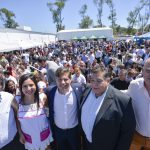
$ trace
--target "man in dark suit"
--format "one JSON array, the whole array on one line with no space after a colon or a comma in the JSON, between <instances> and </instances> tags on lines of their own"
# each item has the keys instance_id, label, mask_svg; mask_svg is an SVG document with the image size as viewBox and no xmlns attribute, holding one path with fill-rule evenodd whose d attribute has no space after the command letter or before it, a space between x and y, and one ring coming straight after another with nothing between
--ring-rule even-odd
<instances>
[{"instance_id":1,"label":"man in dark suit","mask_svg":"<svg viewBox=\"0 0 150 150\"><path fill-rule=\"evenodd\" d=\"M133 135L135 128L135 119L134 112L132 107L131 98L126 95L118 90L109 85L109 80L107 74L104 69L103 69L99 67L95 67L97 68L93 68L91 77L90 88L87 89L83 95L83 100L81 105L80 118L81 116L80 123L82 128L83 134L83 136L85 140L85 150L129 150L130 145Z\"/></svg>"},{"instance_id":2,"label":"man in dark suit","mask_svg":"<svg viewBox=\"0 0 150 150\"><path fill-rule=\"evenodd\" d=\"M56 84L58 85L52 88L49 88L45 91L47 95L49 103L49 115L50 123L54 140L56 141L58 148L58 150L79 150L80 148L80 137L78 127L78 113L80 102L80 98L82 94L82 87L78 86L71 86L71 73L68 69L61 67L57 69L55 74L56 78Z\"/></svg>"}]
</instances>

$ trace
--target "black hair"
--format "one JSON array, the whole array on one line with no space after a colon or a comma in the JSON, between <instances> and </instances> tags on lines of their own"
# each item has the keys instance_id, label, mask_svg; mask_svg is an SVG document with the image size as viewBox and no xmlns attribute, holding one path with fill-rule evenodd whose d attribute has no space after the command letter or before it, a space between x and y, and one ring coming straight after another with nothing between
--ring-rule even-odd
<instances>
[{"instance_id":1,"label":"black hair","mask_svg":"<svg viewBox=\"0 0 150 150\"><path fill-rule=\"evenodd\" d=\"M68 68L60 67L56 70L55 75L57 78L58 78L62 76L63 74L67 73L69 78L71 79L71 73L69 69Z\"/></svg>"},{"instance_id":2,"label":"black hair","mask_svg":"<svg viewBox=\"0 0 150 150\"><path fill-rule=\"evenodd\" d=\"M109 76L109 75L106 70L103 66L97 65L98 66L94 66L91 71L92 75L93 74L101 73L105 79L106 78Z\"/></svg>"},{"instance_id":3,"label":"black hair","mask_svg":"<svg viewBox=\"0 0 150 150\"><path fill-rule=\"evenodd\" d=\"M34 94L35 98L35 103L36 101L38 108L39 106L39 92L37 84L37 81L34 75L32 74L28 74L30 73L26 74L25 74L20 77L19 83L19 87L21 95L21 100L23 100L25 95L24 94L22 91L22 86L25 80L30 79L33 81L36 87L36 90Z\"/></svg>"},{"instance_id":4,"label":"black hair","mask_svg":"<svg viewBox=\"0 0 150 150\"><path fill-rule=\"evenodd\" d=\"M15 82L12 80L8 80L7 82L6 80L5 87L4 91L12 94L16 94L16 87L14 91L10 90L9 86L8 86L10 82L13 82L15 86Z\"/></svg>"},{"instance_id":5,"label":"black hair","mask_svg":"<svg viewBox=\"0 0 150 150\"><path fill-rule=\"evenodd\" d=\"M38 62L42 63L40 62L45 61L47 60L47 58L43 56L39 56L41 57L38 57Z\"/></svg>"}]
</instances>

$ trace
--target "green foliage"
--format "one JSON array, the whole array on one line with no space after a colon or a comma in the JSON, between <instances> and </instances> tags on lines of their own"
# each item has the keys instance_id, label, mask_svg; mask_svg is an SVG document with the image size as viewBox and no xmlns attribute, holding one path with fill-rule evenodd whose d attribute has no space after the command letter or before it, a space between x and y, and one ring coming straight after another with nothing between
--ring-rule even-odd
<instances>
[{"instance_id":1,"label":"green foliage","mask_svg":"<svg viewBox=\"0 0 150 150\"><path fill-rule=\"evenodd\" d=\"M102 21L102 20L103 6L105 2L105 0L93 0L94 3L97 8L98 13L97 16L98 20L97 21L101 28L103 26Z\"/></svg>"},{"instance_id":2,"label":"green foliage","mask_svg":"<svg viewBox=\"0 0 150 150\"><path fill-rule=\"evenodd\" d=\"M126 35L136 35L134 34L138 31L134 28L130 28L122 27L120 25L116 25L115 30L113 30L114 34L115 35L123 35L121 34Z\"/></svg>"},{"instance_id":3,"label":"green foliage","mask_svg":"<svg viewBox=\"0 0 150 150\"><path fill-rule=\"evenodd\" d=\"M79 12L79 14L80 14L82 18L84 18L87 10L87 6L88 5L84 4Z\"/></svg>"},{"instance_id":4,"label":"green foliage","mask_svg":"<svg viewBox=\"0 0 150 150\"><path fill-rule=\"evenodd\" d=\"M98 25L94 25L93 28L100 28L102 26ZM103 27L105 27L107 26L103 24L102 28Z\"/></svg>"},{"instance_id":5,"label":"green foliage","mask_svg":"<svg viewBox=\"0 0 150 150\"><path fill-rule=\"evenodd\" d=\"M89 28L91 25L92 27L93 21L88 15L86 15L87 10L87 6L85 3L81 8L81 10L79 12L82 18L80 23L79 24L79 28Z\"/></svg>"},{"instance_id":6,"label":"green foliage","mask_svg":"<svg viewBox=\"0 0 150 150\"><path fill-rule=\"evenodd\" d=\"M81 23L79 23L79 28L85 28L85 29L90 27L91 25L92 27L93 22L92 18L91 20L89 16L85 16L81 21Z\"/></svg>"},{"instance_id":7,"label":"green foliage","mask_svg":"<svg viewBox=\"0 0 150 150\"><path fill-rule=\"evenodd\" d=\"M16 28L18 25L18 23L14 21L16 20L12 19L15 18L15 14L11 11L10 11L5 8L1 8L0 11L0 17L3 22L4 22L4 26L7 28Z\"/></svg>"},{"instance_id":8,"label":"green foliage","mask_svg":"<svg viewBox=\"0 0 150 150\"><path fill-rule=\"evenodd\" d=\"M65 6L65 2L68 0L56 0L56 2L52 3L51 2L47 3L47 7L48 6L50 11L52 15L54 24L56 24L56 28L57 32L65 28L64 24L63 26L62 23L64 18L62 18L62 11Z\"/></svg>"},{"instance_id":9,"label":"green foliage","mask_svg":"<svg viewBox=\"0 0 150 150\"><path fill-rule=\"evenodd\" d=\"M111 22L111 26L110 27L114 29L112 30L115 30L116 24L116 19L117 21L116 16L116 11L114 7L114 5L112 1L113 0L106 0L106 2L110 9L110 13L108 17L108 18Z\"/></svg>"},{"instance_id":10,"label":"green foliage","mask_svg":"<svg viewBox=\"0 0 150 150\"><path fill-rule=\"evenodd\" d=\"M137 25L139 29L141 28L143 32L144 27L146 26L148 22L150 17L150 12L149 14L150 10L150 1L148 0L141 0L139 6L134 8L134 10L130 11L127 18L128 26L128 30L129 34L130 32L133 28L134 27ZM143 15L141 15L141 13L144 8L146 8L145 14Z\"/></svg>"}]
</instances>

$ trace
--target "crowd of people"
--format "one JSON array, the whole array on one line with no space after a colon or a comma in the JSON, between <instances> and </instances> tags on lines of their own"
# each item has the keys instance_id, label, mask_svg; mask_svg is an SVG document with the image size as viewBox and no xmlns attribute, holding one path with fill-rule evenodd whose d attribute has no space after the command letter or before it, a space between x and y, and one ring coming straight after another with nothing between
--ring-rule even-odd
<instances>
[{"instance_id":1,"label":"crowd of people","mask_svg":"<svg viewBox=\"0 0 150 150\"><path fill-rule=\"evenodd\" d=\"M150 44L147 40L143 45L138 45L133 41L116 40L112 41L87 40L85 41L61 41L40 47L31 48L27 50L16 51L4 53L0 53L0 150L89 150L150 150L150 92Z\"/></svg>"}]
</instances>

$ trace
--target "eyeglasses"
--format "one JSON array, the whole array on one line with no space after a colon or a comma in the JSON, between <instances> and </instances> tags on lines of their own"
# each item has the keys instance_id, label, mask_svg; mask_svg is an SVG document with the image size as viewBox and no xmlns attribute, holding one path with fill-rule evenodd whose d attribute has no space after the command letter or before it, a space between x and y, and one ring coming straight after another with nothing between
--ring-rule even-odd
<instances>
[{"instance_id":1,"label":"eyeglasses","mask_svg":"<svg viewBox=\"0 0 150 150\"><path fill-rule=\"evenodd\" d=\"M70 79L68 78L64 78L60 79L62 78L57 78L58 83L59 82L63 82L62 81L66 82Z\"/></svg>"},{"instance_id":2,"label":"eyeglasses","mask_svg":"<svg viewBox=\"0 0 150 150\"><path fill-rule=\"evenodd\" d=\"M105 80L100 79L96 79L95 81L95 79L91 79L90 82L90 83L95 84L100 84Z\"/></svg>"}]
</instances>

